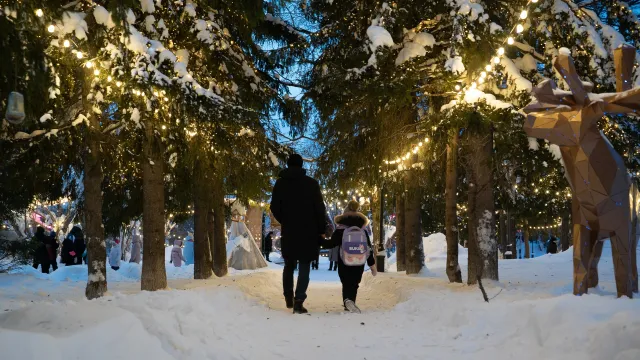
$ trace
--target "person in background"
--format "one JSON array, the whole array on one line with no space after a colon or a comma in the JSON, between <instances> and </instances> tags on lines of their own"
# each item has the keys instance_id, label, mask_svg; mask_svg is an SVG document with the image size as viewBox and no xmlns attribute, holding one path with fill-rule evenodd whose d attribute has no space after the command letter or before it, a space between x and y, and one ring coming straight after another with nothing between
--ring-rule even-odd
<instances>
[{"instance_id":1,"label":"person in background","mask_svg":"<svg viewBox=\"0 0 640 360\"><path fill-rule=\"evenodd\" d=\"M83 263L82 254L85 252L86 248L86 244L81 224L76 226L76 231L74 244L76 251L77 256L76 261L76 263L82 265Z\"/></svg>"},{"instance_id":2,"label":"person in background","mask_svg":"<svg viewBox=\"0 0 640 360\"><path fill-rule=\"evenodd\" d=\"M558 239L552 235L547 246L547 254L553 254L557 253L558 249L556 241Z\"/></svg>"},{"instance_id":3,"label":"person in background","mask_svg":"<svg viewBox=\"0 0 640 360\"><path fill-rule=\"evenodd\" d=\"M50 243L49 237L45 234L45 230L42 226L38 226L35 234L32 240L33 240L35 249L34 254L34 262L33 266L36 270L40 264L42 273L49 274L50 262L49 257L47 249L47 244Z\"/></svg>"},{"instance_id":4,"label":"person in background","mask_svg":"<svg viewBox=\"0 0 640 360\"><path fill-rule=\"evenodd\" d=\"M339 249L341 248L337 246L329 250L328 256L330 263L329 271L337 271L338 267ZM330 218L328 213L326 218L325 235L325 239L330 239L332 236L335 230L333 222Z\"/></svg>"},{"instance_id":5,"label":"person in background","mask_svg":"<svg viewBox=\"0 0 640 360\"><path fill-rule=\"evenodd\" d=\"M65 238L62 243L61 256L61 263L65 264L66 266L70 266L75 265L75 257L76 255L74 247L74 239L75 241L74 235L70 232Z\"/></svg>"},{"instance_id":6,"label":"person in background","mask_svg":"<svg viewBox=\"0 0 640 360\"><path fill-rule=\"evenodd\" d=\"M142 240L140 235L133 235L132 242L132 247L131 254L130 263L138 263L138 265L141 261L141 258Z\"/></svg>"},{"instance_id":7,"label":"person in background","mask_svg":"<svg viewBox=\"0 0 640 360\"><path fill-rule=\"evenodd\" d=\"M57 249L59 248L59 244L57 239L57 235L55 231L51 231L50 235L47 242L46 246L49 262L52 268L52 271L56 271L58 267L57 264Z\"/></svg>"},{"instance_id":8,"label":"person in background","mask_svg":"<svg viewBox=\"0 0 640 360\"><path fill-rule=\"evenodd\" d=\"M112 269L116 271L120 268L122 252L119 238L115 238L114 241L115 244L112 246L109 255L109 265L110 263Z\"/></svg>"},{"instance_id":9,"label":"person in background","mask_svg":"<svg viewBox=\"0 0 640 360\"><path fill-rule=\"evenodd\" d=\"M366 262L370 268L373 275L377 276L377 271L375 267L375 259L373 254L373 250L369 235L365 230L370 220L363 214L359 212L359 202L351 200L347 205L342 215L336 216L334 220L337 227L330 240L324 242L323 247L328 248L340 247L341 252L344 231L352 227L360 228L364 232L369 250ZM346 265L341 256L338 259L338 272L342 285L342 296L345 309L351 312L360 313L360 309L356 305L357 292L364 272L364 265Z\"/></svg>"},{"instance_id":10,"label":"person in background","mask_svg":"<svg viewBox=\"0 0 640 360\"><path fill-rule=\"evenodd\" d=\"M194 264L194 241L193 236L189 233L185 240L183 252L185 265L189 265Z\"/></svg>"},{"instance_id":11,"label":"person in background","mask_svg":"<svg viewBox=\"0 0 640 360\"><path fill-rule=\"evenodd\" d=\"M69 234L63 243L63 254L66 249L67 262L63 261L67 266L72 265L81 264L83 263L82 256L86 248L82 227L80 224L73 226ZM68 246L65 250L65 243ZM68 238L71 241L67 241Z\"/></svg>"},{"instance_id":12,"label":"person in background","mask_svg":"<svg viewBox=\"0 0 640 360\"><path fill-rule=\"evenodd\" d=\"M269 231L265 237L264 239L263 250L263 254L266 260L266 261L271 262L269 258L272 251L273 245L273 231Z\"/></svg>"},{"instance_id":13,"label":"person in background","mask_svg":"<svg viewBox=\"0 0 640 360\"><path fill-rule=\"evenodd\" d=\"M185 261L182 251L182 241L180 240L175 240L171 252L171 258L170 262L176 267L181 267L183 261Z\"/></svg>"}]
</instances>

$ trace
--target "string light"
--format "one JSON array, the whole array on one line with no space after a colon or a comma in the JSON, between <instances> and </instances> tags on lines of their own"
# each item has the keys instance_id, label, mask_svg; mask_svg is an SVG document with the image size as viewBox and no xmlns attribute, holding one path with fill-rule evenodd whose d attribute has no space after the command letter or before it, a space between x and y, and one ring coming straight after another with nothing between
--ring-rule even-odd
<instances>
[{"instance_id":1,"label":"string light","mask_svg":"<svg viewBox=\"0 0 640 360\"><path fill-rule=\"evenodd\" d=\"M507 42L509 45L513 45L515 41L513 37L509 37L507 40Z\"/></svg>"},{"instance_id":2,"label":"string light","mask_svg":"<svg viewBox=\"0 0 640 360\"><path fill-rule=\"evenodd\" d=\"M48 26L47 29L49 33L53 33L55 30L55 26L51 24L51 25Z\"/></svg>"},{"instance_id":3,"label":"string light","mask_svg":"<svg viewBox=\"0 0 640 360\"><path fill-rule=\"evenodd\" d=\"M525 19L527 18L528 14L527 10L522 10L522 12L520 14L520 19L524 20Z\"/></svg>"},{"instance_id":4,"label":"string light","mask_svg":"<svg viewBox=\"0 0 640 360\"><path fill-rule=\"evenodd\" d=\"M78 59L82 59L84 55L83 54L83 53L79 51L75 53L77 54L76 55Z\"/></svg>"},{"instance_id":5,"label":"string light","mask_svg":"<svg viewBox=\"0 0 640 360\"><path fill-rule=\"evenodd\" d=\"M36 9L35 13L37 17L42 17L44 14L43 10L41 9Z\"/></svg>"},{"instance_id":6,"label":"string light","mask_svg":"<svg viewBox=\"0 0 640 360\"><path fill-rule=\"evenodd\" d=\"M94 71L94 75L97 76L100 74L100 70L99 69L95 69Z\"/></svg>"},{"instance_id":7,"label":"string light","mask_svg":"<svg viewBox=\"0 0 640 360\"><path fill-rule=\"evenodd\" d=\"M505 51L506 50L502 47L501 46L498 50L498 55L502 56L503 54L504 56Z\"/></svg>"},{"instance_id":8,"label":"string light","mask_svg":"<svg viewBox=\"0 0 640 360\"><path fill-rule=\"evenodd\" d=\"M70 42L69 40L64 40L63 45L65 48L71 47L70 46Z\"/></svg>"},{"instance_id":9,"label":"string light","mask_svg":"<svg viewBox=\"0 0 640 360\"><path fill-rule=\"evenodd\" d=\"M89 61L84 65L88 68L92 68L93 67L93 63L90 61ZM82 58L81 56L78 58Z\"/></svg>"},{"instance_id":10,"label":"string light","mask_svg":"<svg viewBox=\"0 0 640 360\"><path fill-rule=\"evenodd\" d=\"M524 30L524 26L522 24L518 24L516 28L516 32L518 33L522 33Z\"/></svg>"}]
</instances>

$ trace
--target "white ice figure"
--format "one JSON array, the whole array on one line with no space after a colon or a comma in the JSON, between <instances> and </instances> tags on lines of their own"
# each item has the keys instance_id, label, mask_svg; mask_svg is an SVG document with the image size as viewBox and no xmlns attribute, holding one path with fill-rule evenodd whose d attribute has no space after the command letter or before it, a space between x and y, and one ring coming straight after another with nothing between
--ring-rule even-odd
<instances>
[{"instance_id":1,"label":"white ice figure","mask_svg":"<svg viewBox=\"0 0 640 360\"><path fill-rule=\"evenodd\" d=\"M252 235L246 225L236 213L232 210L234 215L230 230L229 239L226 249L227 251L228 266L238 270L254 269L266 267L268 266L260 251Z\"/></svg>"}]
</instances>

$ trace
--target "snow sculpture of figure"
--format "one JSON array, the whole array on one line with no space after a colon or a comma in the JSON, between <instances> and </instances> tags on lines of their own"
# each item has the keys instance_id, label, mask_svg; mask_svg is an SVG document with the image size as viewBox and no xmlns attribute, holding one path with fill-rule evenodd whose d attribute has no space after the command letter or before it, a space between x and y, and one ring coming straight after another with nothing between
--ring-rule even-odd
<instances>
[{"instance_id":1,"label":"snow sculpture of figure","mask_svg":"<svg viewBox=\"0 0 640 360\"><path fill-rule=\"evenodd\" d=\"M237 201L232 204L232 221L227 248L228 266L238 270L246 270L267 267L267 264L258 247L252 235L244 222L243 218L246 213L246 208Z\"/></svg>"}]
</instances>

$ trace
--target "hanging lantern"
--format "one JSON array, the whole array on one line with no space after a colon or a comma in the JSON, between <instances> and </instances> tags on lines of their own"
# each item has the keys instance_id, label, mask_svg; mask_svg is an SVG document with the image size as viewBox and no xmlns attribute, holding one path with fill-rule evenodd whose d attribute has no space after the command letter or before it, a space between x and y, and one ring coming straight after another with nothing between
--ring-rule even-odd
<instances>
[{"instance_id":1,"label":"hanging lantern","mask_svg":"<svg viewBox=\"0 0 640 360\"><path fill-rule=\"evenodd\" d=\"M8 121L12 124L16 125L22 123L25 117L24 100L23 95L17 92L11 92L9 95L7 105L7 110L5 116Z\"/></svg>"}]
</instances>

